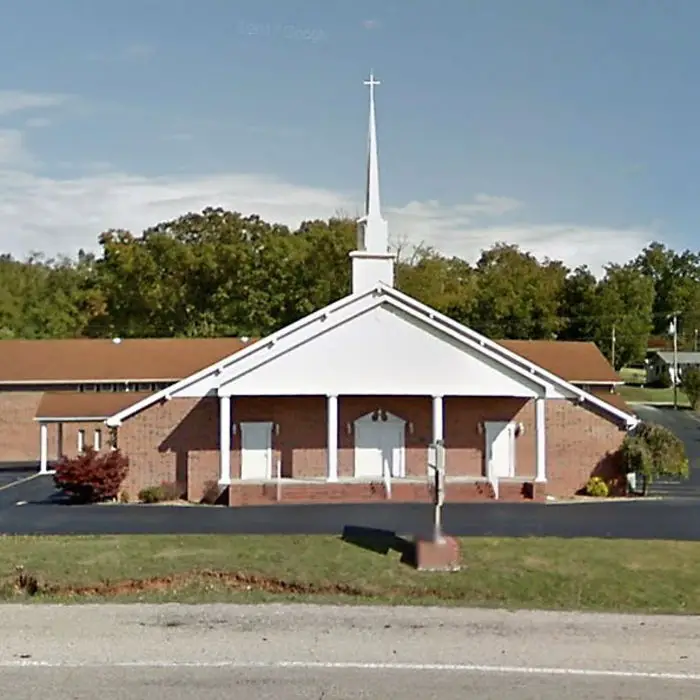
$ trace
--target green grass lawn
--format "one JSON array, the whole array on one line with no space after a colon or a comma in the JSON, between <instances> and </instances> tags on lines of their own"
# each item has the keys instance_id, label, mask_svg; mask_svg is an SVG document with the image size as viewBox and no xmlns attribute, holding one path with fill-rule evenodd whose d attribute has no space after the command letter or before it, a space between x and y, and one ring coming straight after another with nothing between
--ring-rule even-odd
<instances>
[{"instance_id":1,"label":"green grass lawn","mask_svg":"<svg viewBox=\"0 0 700 700\"><path fill-rule=\"evenodd\" d=\"M516 608L700 613L700 543L604 540L522 539L462 539L463 569L457 573L422 573L401 562L399 551L375 552L331 536L98 536L94 537L0 537L0 599L7 601L93 602L98 600L160 602L253 602L274 601L459 605Z\"/></svg>"},{"instance_id":2,"label":"green grass lawn","mask_svg":"<svg viewBox=\"0 0 700 700\"><path fill-rule=\"evenodd\" d=\"M650 403L672 403L674 399L673 392L673 388L665 388L647 387L643 386L646 379L646 370L635 368L622 368L619 372L621 379L626 383L618 388L618 392L627 402ZM684 392L678 389L678 406L689 407L689 402L687 397Z\"/></svg>"},{"instance_id":3,"label":"green grass lawn","mask_svg":"<svg viewBox=\"0 0 700 700\"><path fill-rule=\"evenodd\" d=\"M645 387L626 384L618 387L618 392L627 402L650 403L673 403L673 388L661 388ZM678 389L678 406L689 407L689 402L687 397L682 390Z\"/></svg>"}]
</instances>

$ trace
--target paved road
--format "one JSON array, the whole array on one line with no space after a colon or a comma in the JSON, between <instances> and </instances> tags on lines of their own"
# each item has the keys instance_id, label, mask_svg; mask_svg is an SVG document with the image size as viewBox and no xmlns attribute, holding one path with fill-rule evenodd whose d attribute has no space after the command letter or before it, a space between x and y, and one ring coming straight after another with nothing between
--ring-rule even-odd
<instances>
[{"instance_id":1,"label":"paved road","mask_svg":"<svg viewBox=\"0 0 700 700\"><path fill-rule=\"evenodd\" d=\"M683 440L692 466L700 470L700 415L687 410L675 410L671 407L638 404L634 406L635 413L643 420L660 424L668 428Z\"/></svg>"},{"instance_id":2,"label":"paved road","mask_svg":"<svg viewBox=\"0 0 700 700\"><path fill-rule=\"evenodd\" d=\"M0 606L0 687L11 688L14 700L28 700L43 696L63 700L183 700L198 696L219 700L233 697L248 700L343 698L396 699L409 696L451 700L495 698L506 700L559 700L564 697L584 698L695 699L700 695L700 619L466 610L297 606L134 606Z\"/></svg>"},{"instance_id":3,"label":"paved road","mask_svg":"<svg viewBox=\"0 0 700 700\"><path fill-rule=\"evenodd\" d=\"M382 529L406 535L429 534L431 527L432 512L430 505L381 503L375 504L289 505L238 508L216 507L177 507L130 505L67 506L50 503L54 490L51 477L40 477L0 492L0 534L341 534L347 526L357 526ZM446 504L444 514L445 529L454 535L517 537L531 536L580 537L601 537L700 541L700 503L691 501L663 501L593 502L574 504L514 504L498 503L468 504ZM19 501L27 501L26 505L14 505Z\"/></svg>"}]
</instances>

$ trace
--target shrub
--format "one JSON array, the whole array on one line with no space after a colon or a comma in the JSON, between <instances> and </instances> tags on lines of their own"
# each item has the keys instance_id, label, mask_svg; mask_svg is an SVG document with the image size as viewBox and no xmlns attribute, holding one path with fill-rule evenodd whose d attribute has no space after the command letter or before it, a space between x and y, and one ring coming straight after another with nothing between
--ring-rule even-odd
<instances>
[{"instance_id":1,"label":"shrub","mask_svg":"<svg viewBox=\"0 0 700 700\"><path fill-rule=\"evenodd\" d=\"M687 396L689 400L692 409L697 411L700 407L700 367L693 366L686 368L682 375L681 382L681 387Z\"/></svg>"},{"instance_id":2,"label":"shrub","mask_svg":"<svg viewBox=\"0 0 700 700\"><path fill-rule=\"evenodd\" d=\"M130 496L129 492L124 490L119 495L119 502L123 504L127 504L130 503Z\"/></svg>"},{"instance_id":3,"label":"shrub","mask_svg":"<svg viewBox=\"0 0 700 700\"><path fill-rule=\"evenodd\" d=\"M223 492L222 488L215 479L206 482L201 502L204 504L213 505L217 504Z\"/></svg>"},{"instance_id":4,"label":"shrub","mask_svg":"<svg viewBox=\"0 0 700 700\"><path fill-rule=\"evenodd\" d=\"M160 485L147 487L141 490L138 495L139 501L150 504L177 500L181 498L182 492L180 485L175 482L162 482Z\"/></svg>"},{"instance_id":5,"label":"shrub","mask_svg":"<svg viewBox=\"0 0 700 700\"><path fill-rule=\"evenodd\" d=\"M586 491L587 495L600 498L604 498L609 496L609 487L605 480L597 476L595 476L590 478L586 485Z\"/></svg>"},{"instance_id":6,"label":"shrub","mask_svg":"<svg viewBox=\"0 0 700 700\"><path fill-rule=\"evenodd\" d=\"M152 504L161 502L165 500L162 490L159 486L150 486L140 490L138 494L138 500L143 503Z\"/></svg>"},{"instance_id":7,"label":"shrub","mask_svg":"<svg viewBox=\"0 0 700 700\"><path fill-rule=\"evenodd\" d=\"M648 494L648 488L653 481L661 477L673 477L685 479L689 477L689 463L684 444L676 435L666 428L660 425L649 423L641 423L635 431L626 436L622 446L622 453L627 473L635 472L642 475L644 479L644 494Z\"/></svg>"},{"instance_id":8,"label":"shrub","mask_svg":"<svg viewBox=\"0 0 700 700\"><path fill-rule=\"evenodd\" d=\"M182 499L185 495L186 489L176 482L162 482L159 488L164 501L174 501Z\"/></svg>"},{"instance_id":9,"label":"shrub","mask_svg":"<svg viewBox=\"0 0 700 700\"><path fill-rule=\"evenodd\" d=\"M117 450L101 454L95 451L92 447L88 447L79 455L71 458L63 457L56 466L54 477L54 484L75 500L86 503L99 502L116 498L119 492L120 487L128 473L129 461L127 457Z\"/></svg>"}]
</instances>

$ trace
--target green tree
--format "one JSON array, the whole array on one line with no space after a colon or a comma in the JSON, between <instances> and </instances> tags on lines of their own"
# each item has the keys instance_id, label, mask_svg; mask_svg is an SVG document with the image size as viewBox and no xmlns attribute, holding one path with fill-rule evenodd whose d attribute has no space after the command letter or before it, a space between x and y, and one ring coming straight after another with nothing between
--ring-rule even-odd
<instances>
[{"instance_id":1,"label":"green tree","mask_svg":"<svg viewBox=\"0 0 700 700\"><path fill-rule=\"evenodd\" d=\"M654 285L652 280L641 272L632 264L607 266L605 276L597 288L597 314L598 320L594 340L612 362L612 349L613 329L615 338L615 352L614 363L616 370L631 363L644 361L649 336L653 328Z\"/></svg>"},{"instance_id":2,"label":"green tree","mask_svg":"<svg viewBox=\"0 0 700 700\"><path fill-rule=\"evenodd\" d=\"M396 286L408 295L462 323L469 323L475 300L476 275L470 265L460 258L446 258L430 247L416 247L410 255L399 260L396 272Z\"/></svg>"},{"instance_id":3,"label":"green tree","mask_svg":"<svg viewBox=\"0 0 700 700\"><path fill-rule=\"evenodd\" d=\"M643 493L647 496L650 485L657 479L667 477L687 479L689 475L689 463L684 444L676 435L663 426L651 423L641 423L634 432L626 435L621 449L624 467L626 473L635 473L643 475L644 485Z\"/></svg>"},{"instance_id":4,"label":"green tree","mask_svg":"<svg viewBox=\"0 0 700 700\"><path fill-rule=\"evenodd\" d=\"M471 325L477 330L493 338L546 339L556 337L564 325L559 313L562 295L568 270L561 262L547 260L541 264L531 254L521 251L517 246L499 244L483 252L476 266L476 294L471 316Z\"/></svg>"},{"instance_id":5,"label":"green tree","mask_svg":"<svg viewBox=\"0 0 700 700\"><path fill-rule=\"evenodd\" d=\"M592 340L598 337L600 323L598 298L597 293L598 283L595 277L585 265L577 268L566 277L563 287L562 294L561 310L563 325L559 338L563 340Z\"/></svg>"},{"instance_id":6,"label":"green tree","mask_svg":"<svg viewBox=\"0 0 700 700\"><path fill-rule=\"evenodd\" d=\"M688 397L692 409L697 411L700 407L700 367L694 366L689 366L682 372L681 381L681 387Z\"/></svg>"}]
</instances>

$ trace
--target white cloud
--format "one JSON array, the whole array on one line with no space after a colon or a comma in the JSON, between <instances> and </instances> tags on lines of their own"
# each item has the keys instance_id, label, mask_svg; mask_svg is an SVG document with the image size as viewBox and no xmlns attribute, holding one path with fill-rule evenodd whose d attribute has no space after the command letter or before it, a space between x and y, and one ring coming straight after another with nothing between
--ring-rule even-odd
<instances>
[{"instance_id":1,"label":"white cloud","mask_svg":"<svg viewBox=\"0 0 700 700\"><path fill-rule=\"evenodd\" d=\"M23 135L21 131L14 129L0 129L0 167L21 167L28 168L35 164L35 160L25 147Z\"/></svg>"},{"instance_id":2,"label":"white cloud","mask_svg":"<svg viewBox=\"0 0 700 700\"><path fill-rule=\"evenodd\" d=\"M613 228L571 223L539 224L535 223L495 224L489 221L516 210L522 205L515 199L479 194L468 204L446 206L434 201L410 203L403 207L390 210L387 215L394 235L401 239L434 247L443 254L460 256L475 263L481 252L497 243L516 244L541 260L547 258L564 261L570 267L587 264L596 275L602 273L604 265L611 262L624 263L631 259L653 238L650 227Z\"/></svg>"},{"instance_id":3,"label":"white cloud","mask_svg":"<svg viewBox=\"0 0 700 700\"><path fill-rule=\"evenodd\" d=\"M25 126L32 128L43 128L51 126L52 122L50 119L43 117L34 117L36 118L31 118L26 121Z\"/></svg>"},{"instance_id":4,"label":"white cloud","mask_svg":"<svg viewBox=\"0 0 700 700\"><path fill-rule=\"evenodd\" d=\"M59 94L41 93L35 93L23 91L4 90L0 90L0 116L5 116L20 111L32 109L40 109L62 105L66 101L67 96Z\"/></svg>"},{"instance_id":5,"label":"white cloud","mask_svg":"<svg viewBox=\"0 0 700 700\"><path fill-rule=\"evenodd\" d=\"M211 206L218 206L294 226L304 219L327 218L341 211L356 213L360 203L353 198L330 190L301 186L260 175L232 174L227 175L149 178L106 170L71 179L53 179L22 172L0 171L0 213L3 223L0 248L16 255L24 255L33 250L41 250L52 256L58 253L74 254L80 247L97 251L97 236L107 228L123 228L139 233L148 226ZM482 250L498 242L514 243L540 257L560 259L572 266L587 263L597 273L607 261L625 262L634 256L649 239L649 231L598 228L581 225L549 224L497 225L493 220L517 209L521 203L509 198L479 194L465 204L446 206L434 201L412 202L401 208L386 209L394 239L408 239L409 243L431 245L445 254L461 256L474 262Z\"/></svg>"}]
</instances>

